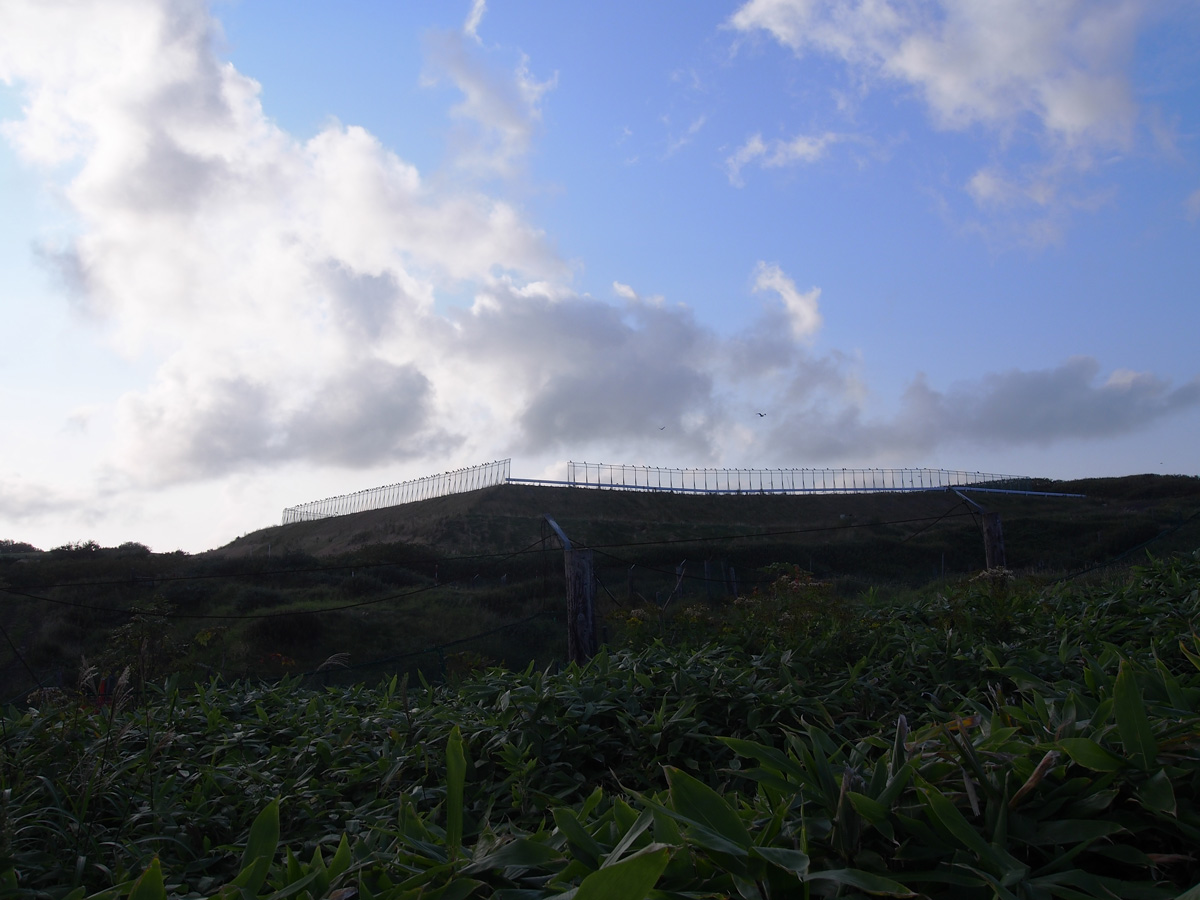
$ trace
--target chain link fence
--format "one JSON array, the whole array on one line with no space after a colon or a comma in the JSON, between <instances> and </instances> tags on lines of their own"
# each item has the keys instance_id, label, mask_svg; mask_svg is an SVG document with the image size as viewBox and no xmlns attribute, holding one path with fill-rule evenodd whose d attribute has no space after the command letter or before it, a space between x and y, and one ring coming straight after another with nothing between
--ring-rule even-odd
<instances>
[{"instance_id":1,"label":"chain link fence","mask_svg":"<svg viewBox=\"0 0 1200 900\"><path fill-rule=\"evenodd\" d=\"M883 491L915 491L986 485L996 487L1022 488L1031 485L1031 478L1025 477L956 470L921 468L777 468L771 469L677 468L578 462L568 462L566 485L580 487L718 494L766 494L845 493Z\"/></svg>"},{"instance_id":2,"label":"chain link fence","mask_svg":"<svg viewBox=\"0 0 1200 900\"><path fill-rule=\"evenodd\" d=\"M504 459L398 483L310 502L287 508L282 513L282 524L327 518L394 506L416 501L471 491L506 483L510 479L511 459Z\"/></svg>"}]
</instances>

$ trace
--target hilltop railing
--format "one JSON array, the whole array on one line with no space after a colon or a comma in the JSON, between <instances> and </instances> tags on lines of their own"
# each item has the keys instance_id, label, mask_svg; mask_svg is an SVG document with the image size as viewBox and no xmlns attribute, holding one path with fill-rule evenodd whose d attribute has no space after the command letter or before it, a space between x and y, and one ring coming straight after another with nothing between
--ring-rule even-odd
<instances>
[{"instance_id":1,"label":"hilltop railing","mask_svg":"<svg viewBox=\"0 0 1200 900\"><path fill-rule=\"evenodd\" d=\"M797 468L750 469L700 468L696 469L569 462L566 485L589 488L719 494L762 493L794 494L916 491L986 485L1019 489L1030 485L1031 479L1026 477L943 469Z\"/></svg>"},{"instance_id":2,"label":"hilltop railing","mask_svg":"<svg viewBox=\"0 0 1200 900\"><path fill-rule=\"evenodd\" d=\"M421 478L310 502L287 508L283 511L282 524L327 518L394 506L416 501L476 490L505 483L510 480L511 459L505 459L470 467L463 468Z\"/></svg>"}]
</instances>

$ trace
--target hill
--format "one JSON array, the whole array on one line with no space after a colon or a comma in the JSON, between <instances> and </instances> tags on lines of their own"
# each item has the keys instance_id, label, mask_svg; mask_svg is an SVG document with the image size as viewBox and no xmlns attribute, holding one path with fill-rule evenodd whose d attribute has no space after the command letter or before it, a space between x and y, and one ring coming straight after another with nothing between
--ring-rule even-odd
<instances>
[{"instance_id":1,"label":"hill","mask_svg":"<svg viewBox=\"0 0 1200 900\"><path fill-rule=\"evenodd\" d=\"M978 511L952 492L791 496L706 496L507 485L380 510L264 529L204 554L152 554L140 543L105 549L90 542L45 552L0 553L0 588L10 600L0 608L0 619L14 652L0 666L0 701L39 686L73 684L83 656L109 674L127 666L144 682L174 671L189 678L267 676L316 671L334 654L350 654L347 668L326 668L313 678L372 681L391 672L419 670L432 679L495 661L519 668L561 660L565 653L562 555L543 517L551 514L575 544L595 548L598 614L614 641L629 611L657 618L693 604L726 604L775 579L780 563L807 569L835 597L852 598L877 590L897 597L969 577L985 566ZM1039 490L1085 497L970 494L1002 517L1009 568L1044 581L1200 548L1200 478L1134 476L1071 482L1038 482Z\"/></svg>"},{"instance_id":2,"label":"hill","mask_svg":"<svg viewBox=\"0 0 1200 900\"><path fill-rule=\"evenodd\" d=\"M296 552L323 559L359 553L368 548L400 544L423 548L441 555L504 554L542 539L544 514L551 515L575 543L585 546L614 546L638 556L654 545L701 543L748 558L768 557L782 546L807 551L814 565L832 575L870 574L853 566L837 567L845 554L831 548L852 545L877 559L880 550L923 537L916 544L939 554L950 551L949 571L967 571L982 566L982 546L973 509L953 493L945 491L809 495L705 495L508 485L339 517L271 527L241 537L207 555L229 559ZM1099 562L1174 528L1200 507L1200 477L1143 475L1118 478L1035 482L1033 488L1044 496L968 492L975 503L1002 514L1010 567L1021 569L1074 569ZM915 562L910 555L889 568L898 576ZM910 574L923 581L924 570Z\"/></svg>"}]
</instances>

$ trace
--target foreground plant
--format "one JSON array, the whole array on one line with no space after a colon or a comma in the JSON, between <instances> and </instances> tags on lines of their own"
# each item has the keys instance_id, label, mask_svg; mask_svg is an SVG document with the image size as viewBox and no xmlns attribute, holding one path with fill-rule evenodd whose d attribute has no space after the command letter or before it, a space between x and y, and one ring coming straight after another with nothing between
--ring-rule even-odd
<instances>
[{"instance_id":1,"label":"foreground plant","mask_svg":"<svg viewBox=\"0 0 1200 900\"><path fill-rule=\"evenodd\" d=\"M135 707L62 696L29 710L8 709L0 722L0 893L28 898L163 897L499 898L712 896L749 898L886 896L1041 898L1178 897L1200 882L1200 810L1200 643L1193 635L1200 595L1200 565L1189 559L1148 565L1123 586L1057 593L1010 584L1001 611L1020 625L993 641L981 614L968 619L953 595L892 609L879 599L856 620L813 625L788 646L669 648L660 644L599 655L587 666L551 672L486 670L451 687L401 682L308 692L293 678L272 686L214 681L186 692L169 683Z\"/></svg>"}]
</instances>

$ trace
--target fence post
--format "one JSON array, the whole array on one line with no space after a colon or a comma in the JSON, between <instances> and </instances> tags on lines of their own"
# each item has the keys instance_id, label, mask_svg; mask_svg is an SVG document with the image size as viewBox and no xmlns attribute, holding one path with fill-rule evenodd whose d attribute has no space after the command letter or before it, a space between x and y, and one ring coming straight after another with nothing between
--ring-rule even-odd
<instances>
[{"instance_id":1,"label":"fence post","mask_svg":"<svg viewBox=\"0 0 1200 900\"><path fill-rule=\"evenodd\" d=\"M597 647L594 612L594 590L593 552L589 549L564 550L568 628L568 656L571 661L581 664L585 663L595 654Z\"/></svg>"},{"instance_id":2,"label":"fence post","mask_svg":"<svg viewBox=\"0 0 1200 900\"><path fill-rule=\"evenodd\" d=\"M982 525L985 547L985 558L987 569L1007 567L1000 514L993 512L985 512L982 517Z\"/></svg>"},{"instance_id":3,"label":"fence post","mask_svg":"<svg viewBox=\"0 0 1200 900\"><path fill-rule=\"evenodd\" d=\"M589 549L576 549L552 517L547 514L543 516L554 531L563 547L566 584L567 622L567 647L569 661L584 665L597 651L598 645L595 624L595 585L593 561L593 552Z\"/></svg>"},{"instance_id":4,"label":"fence post","mask_svg":"<svg viewBox=\"0 0 1200 900\"><path fill-rule=\"evenodd\" d=\"M990 511L966 496L960 491L948 488L981 514L985 556L985 565L987 569L1000 568L1006 567L1005 553L1000 514Z\"/></svg>"}]
</instances>

